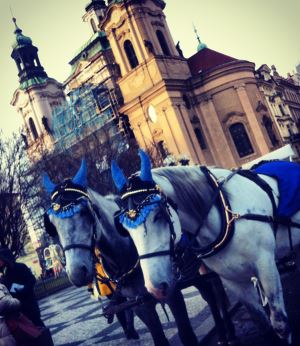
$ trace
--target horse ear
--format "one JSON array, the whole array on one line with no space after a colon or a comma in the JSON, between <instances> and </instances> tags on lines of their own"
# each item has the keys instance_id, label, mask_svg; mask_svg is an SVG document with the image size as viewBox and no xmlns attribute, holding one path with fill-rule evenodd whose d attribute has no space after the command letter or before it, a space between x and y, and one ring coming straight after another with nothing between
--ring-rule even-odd
<instances>
[{"instance_id":1,"label":"horse ear","mask_svg":"<svg viewBox=\"0 0 300 346\"><path fill-rule=\"evenodd\" d=\"M144 151L141 149L139 149L139 154L141 162L141 168L140 179L143 181L153 181L151 170L151 163L149 155Z\"/></svg>"},{"instance_id":2,"label":"horse ear","mask_svg":"<svg viewBox=\"0 0 300 346\"><path fill-rule=\"evenodd\" d=\"M54 190L56 186L51 180L47 173L44 173L43 176L43 183L45 190L49 193L47 194L51 194Z\"/></svg>"},{"instance_id":3,"label":"horse ear","mask_svg":"<svg viewBox=\"0 0 300 346\"><path fill-rule=\"evenodd\" d=\"M86 160L84 159L82 159L81 165L78 171L74 177L73 176L72 182L75 184L85 187L87 187L87 169Z\"/></svg>"},{"instance_id":4,"label":"horse ear","mask_svg":"<svg viewBox=\"0 0 300 346\"><path fill-rule=\"evenodd\" d=\"M119 190L117 191L121 191L126 184L127 184L127 180L123 172L118 165L114 159L111 164L111 168L112 178L116 187Z\"/></svg>"}]
</instances>

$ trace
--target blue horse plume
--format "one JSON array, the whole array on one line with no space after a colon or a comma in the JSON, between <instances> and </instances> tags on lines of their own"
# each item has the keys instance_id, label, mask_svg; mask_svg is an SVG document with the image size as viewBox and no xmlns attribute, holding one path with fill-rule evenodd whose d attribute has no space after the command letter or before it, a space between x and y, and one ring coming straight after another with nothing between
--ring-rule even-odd
<instances>
[{"instance_id":1,"label":"blue horse plume","mask_svg":"<svg viewBox=\"0 0 300 346\"><path fill-rule=\"evenodd\" d=\"M43 173L43 185L48 194L51 194L54 190L56 186L57 185L53 183L47 173Z\"/></svg>"},{"instance_id":2,"label":"blue horse plume","mask_svg":"<svg viewBox=\"0 0 300 346\"><path fill-rule=\"evenodd\" d=\"M79 169L74 177L73 176L72 182L77 185L79 185L83 187L87 187L87 169L86 160L82 159L80 168ZM50 194L54 191L57 185L53 183L47 173L43 173L43 184L46 191Z\"/></svg>"},{"instance_id":3,"label":"blue horse plume","mask_svg":"<svg viewBox=\"0 0 300 346\"><path fill-rule=\"evenodd\" d=\"M113 160L111 164L111 170L112 178L116 187L117 187L118 191L121 191L126 184L127 184L127 180L123 172L120 168L115 160Z\"/></svg>"},{"instance_id":4,"label":"blue horse plume","mask_svg":"<svg viewBox=\"0 0 300 346\"><path fill-rule=\"evenodd\" d=\"M139 149L139 154L141 162L141 166L140 179L143 181L147 181L152 182L153 180L151 170L151 161L149 156L146 152L141 149Z\"/></svg>"},{"instance_id":5,"label":"blue horse plume","mask_svg":"<svg viewBox=\"0 0 300 346\"><path fill-rule=\"evenodd\" d=\"M79 169L75 176L73 177L72 181L73 183L81 186L86 188L87 186L87 167L86 160L84 159L82 159L80 168Z\"/></svg>"},{"instance_id":6,"label":"blue horse plume","mask_svg":"<svg viewBox=\"0 0 300 346\"><path fill-rule=\"evenodd\" d=\"M143 181L153 182L151 171L151 163L149 155L146 152L141 149L140 148L138 153L140 157L141 164L140 179ZM114 183L118 190L119 191L121 191L127 183L127 179L115 160L113 160L111 164L111 170L112 176Z\"/></svg>"}]
</instances>

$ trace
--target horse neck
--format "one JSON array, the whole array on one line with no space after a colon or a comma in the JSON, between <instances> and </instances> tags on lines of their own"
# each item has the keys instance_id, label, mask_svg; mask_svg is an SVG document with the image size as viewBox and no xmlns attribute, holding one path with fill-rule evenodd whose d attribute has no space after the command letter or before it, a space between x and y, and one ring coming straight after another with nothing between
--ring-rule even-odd
<instances>
[{"instance_id":1,"label":"horse neck","mask_svg":"<svg viewBox=\"0 0 300 346\"><path fill-rule=\"evenodd\" d=\"M205 211L210 205L210 201L213 195L213 191L209 186L205 176L198 166L189 167L165 168L154 170L155 181L160 185L162 189L176 204L178 208L177 211L180 219L182 230L192 234L198 233L200 235L197 237L203 246L211 243L217 236L220 231L220 218L216 207L212 207L208 213L204 212L204 217L201 216L200 208ZM194 194L194 189L199 189L202 193L202 202L198 199L196 194ZM185 188L183 182L187 182L187 178L191 184ZM161 174L155 174L155 172L159 173L161 171L163 176L169 181L162 179ZM204 220L203 225L198 232L199 225L201 225L203 219ZM179 179L174 179L174 175L179 175Z\"/></svg>"},{"instance_id":2,"label":"horse neck","mask_svg":"<svg viewBox=\"0 0 300 346\"><path fill-rule=\"evenodd\" d=\"M98 210L100 215L100 218L97 223L97 231L96 240L97 246L100 250L102 256L111 267L116 268L120 271L126 271L136 260L135 253L135 249L130 239L120 236L115 227L114 220L114 213L119 210L117 203L113 200L100 195L89 188L89 193L92 202Z\"/></svg>"}]
</instances>

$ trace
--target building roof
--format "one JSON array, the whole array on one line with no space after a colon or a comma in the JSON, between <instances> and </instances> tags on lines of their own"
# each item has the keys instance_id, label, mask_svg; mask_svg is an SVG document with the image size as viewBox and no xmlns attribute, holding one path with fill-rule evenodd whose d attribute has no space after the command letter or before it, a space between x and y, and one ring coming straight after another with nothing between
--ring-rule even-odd
<instances>
[{"instance_id":1,"label":"building roof","mask_svg":"<svg viewBox=\"0 0 300 346\"><path fill-rule=\"evenodd\" d=\"M16 22L16 18L13 18L13 21L15 25L15 32L14 30L15 36L16 34L15 40L12 45L12 47L13 49L20 48L24 46L31 46L32 44L32 42L31 38L26 36L22 34L22 30L18 27Z\"/></svg>"},{"instance_id":2,"label":"building roof","mask_svg":"<svg viewBox=\"0 0 300 346\"><path fill-rule=\"evenodd\" d=\"M198 72L203 72L215 67L234 61L238 60L237 59L218 52L208 48L203 48L195 54L189 58L187 60L190 70L192 75L196 75L200 73Z\"/></svg>"}]
</instances>

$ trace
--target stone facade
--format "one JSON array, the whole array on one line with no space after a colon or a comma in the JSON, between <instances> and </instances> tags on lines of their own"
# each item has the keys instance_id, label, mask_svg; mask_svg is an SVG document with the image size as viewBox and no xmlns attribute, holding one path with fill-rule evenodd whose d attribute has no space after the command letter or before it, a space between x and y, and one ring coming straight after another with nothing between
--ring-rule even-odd
<instances>
[{"instance_id":1,"label":"stone facade","mask_svg":"<svg viewBox=\"0 0 300 346\"><path fill-rule=\"evenodd\" d=\"M268 108L279 133L282 141L285 144L291 144L298 160L300 153L300 86L297 81L298 80L289 75L287 79L280 76L276 70L275 65L270 68L266 65L262 65L256 72L256 76L259 89L264 96L265 102ZM296 73L294 77L298 77Z\"/></svg>"},{"instance_id":2,"label":"stone facade","mask_svg":"<svg viewBox=\"0 0 300 346\"><path fill-rule=\"evenodd\" d=\"M258 105L266 103L257 86L254 64L246 61L241 61L214 51L201 44L201 50L188 59L184 58L180 49L174 45L163 10L166 4L160 0L148 0L144 1L110 1L99 29L105 30L117 64L120 66L121 77L118 81L125 102L120 111L127 115L138 143L142 147L154 150L163 158L169 154L178 155L188 155L194 163L210 164L228 167L239 166L244 163L278 148L282 143L277 129L272 123L272 118L268 108L257 110ZM271 128L267 130L262 121L264 116L271 120Z\"/></svg>"},{"instance_id":3,"label":"stone facade","mask_svg":"<svg viewBox=\"0 0 300 346\"><path fill-rule=\"evenodd\" d=\"M296 141L299 115L298 101L293 100L291 93L298 92L290 80L276 78L276 87L270 85L270 80L263 79L268 72L264 67L256 71L254 63L234 58L208 48L199 39L198 52L189 58L184 57L179 45L175 45L164 14L165 2L161 0L112 0L105 2L101 0L93 0L86 6L83 20L90 25L93 36L80 48L70 63L72 68L70 76L63 85L67 95L82 86L91 85L106 89L120 124L126 124L127 133L133 134L140 147L147 149L162 162L168 155L189 157L192 162L210 165L217 165L229 168L242 165L274 150L286 143ZM270 101L274 95L274 88L285 95L284 107L289 109L289 115L285 114L278 119L279 101ZM29 118L19 106L22 92L17 91L12 102L22 114L24 119ZM38 123L38 134L43 127ZM55 102L62 102L59 95ZM292 78L297 79L298 71ZM294 148L299 150L295 142ZM37 113L43 114L44 110Z\"/></svg>"}]
</instances>

